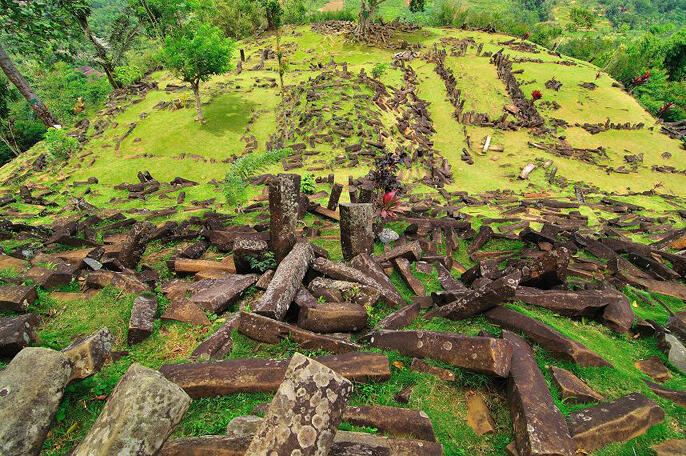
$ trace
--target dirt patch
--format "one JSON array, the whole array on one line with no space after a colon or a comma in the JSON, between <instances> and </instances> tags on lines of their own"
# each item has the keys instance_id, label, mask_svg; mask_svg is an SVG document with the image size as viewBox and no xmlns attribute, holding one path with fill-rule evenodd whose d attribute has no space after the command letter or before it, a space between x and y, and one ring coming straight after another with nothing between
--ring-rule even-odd
<instances>
[{"instance_id":1,"label":"dirt patch","mask_svg":"<svg viewBox=\"0 0 686 456\"><path fill-rule=\"evenodd\" d=\"M331 0L333 1L329 1L326 5L319 9L323 12L334 11L342 11L344 7L344 0Z\"/></svg>"}]
</instances>

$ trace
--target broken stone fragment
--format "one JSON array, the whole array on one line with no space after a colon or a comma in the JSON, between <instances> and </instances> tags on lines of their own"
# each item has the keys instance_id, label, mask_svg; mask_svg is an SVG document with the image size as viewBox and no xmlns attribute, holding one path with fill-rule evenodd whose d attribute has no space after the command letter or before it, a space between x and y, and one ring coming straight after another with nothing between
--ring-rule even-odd
<instances>
[{"instance_id":1,"label":"broken stone fragment","mask_svg":"<svg viewBox=\"0 0 686 456\"><path fill-rule=\"evenodd\" d=\"M605 398L593 390L585 383L568 370L551 366L550 371L552 376L553 382L560 391L561 398L572 404L581 404L591 402L603 401Z\"/></svg>"},{"instance_id":2,"label":"broken stone fragment","mask_svg":"<svg viewBox=\"0 0 686 456\"><path fill-rule=\"evenodd\" d=\"M240 322L240 312L232 315L209 337L197 347L192 353L190 359L221 359L231 354L231 351L233 346L232 331L237 328Z\"/></svg>"},{"instance_id":3,"label":"broken stone fragment","mask_svg":"<svg viewBox=\"0 0 686 456\"><path fill-rule=\"evenodd\" d=\"M630 304L626 296L622 295L615 301L610 302L604 309L601 318L601 323L616 332L628 334L632 328L635 316Z\"/></svg>"},{"instance_id":4,"label":"broken stone fragment","mask_svg":"<svg viewBox=\"0 0 686 456\"><path fill-rule=\"evenodd\" d=\"M353 390L352 383L330 368L297 352L290 361L285 377L267 411L264 419L246 452L247 456L266 456L270 454L297 454L303 456L324 456L328 454L342 417L343 410Z\"/></svg>"},{"instance_id":5,"label":"broken stone fragment","mask_svg":"<svg viewBox=\"0 0 686 456\"><path fill-rule=\"evenodd\" d=\"M393 262L397 270L403 278L407 284L412 290L415 295L422 296L426 295L426 291L424 286L420 280L413 274L410 264L408 260L404 258L396 258Z\"/></svg>"},{"instance_id":6,"label":"broken stone fragment","mask_svg":"<svg viewBox=\"0 0 686 456\"><path fill-rule=\"evenodd\" d=\"M175 427L181 420L191 402L190 397L179 387L166 379L158 372L133 363L123 376L111 394L103 410L84 439L73 452L72 456L103 456L116 454L156 455Z\"/></svg>"},{"instance_id":7,"label":"broken stone fragment","mask_svg":"<svg viewBox=\"0 0 686 456\"><path fill-rule=\"evenodd\" d=\"M358 331L366 327L368 317L366 309L361 305L349 303L339 303L332 302L328 303L318 303L313 306L302 307L298 314L298 326L311 331L321 333L350 332Z\"/></svg>"},{"instance_id":8,"label":"broken stone fragment","mask_svg":"<svg viewBox=\"0 0 686 456\"><path fill-rule=\"evenodd\" d=\"M70 378L72 371L69 359L63 353L43 348L24 348L0 373L0 454L6 455L29 456L38 455L56 413L66 385Z\"/></svg>"},{"instance_id":9,"label":"broken stone fragment","mask_svg":"<svg viewBox=\"0 0 686 456\"><path fill-rule=\"evenodd\" d=\"M521 276L519 272L515 272L487 284L473 291L469 291L463 296L435 310L430 311L425 314L423 318L428 319L438 317L442 317L454 320L462 319L477 315L500 304L505 301L514 297Z\"/></svg>"},{"instance_id":10,"label":"broken stone fragment","mask_svg":"<svg viewBox=\"0 0 686 456\"><path fill-rule=\"evenodd\" d=\"M384 264L392 261L396 258L404 258L410 261L419 261L422 257L423 252L419 241L413 241L413 242L395 247L390 251L383 254L374 259L380 264Z\"/></svg>"},{"instance_id":11,"label":"broken stone fragment","mask_svg":"<svg viewBox=\"0 0 686 456\"><path fill-rule=\"evenodd\" d=\"M670 363L684 374L686 374L686 349L679 339L676 338L673 334L667 333L660 333L658 336L659 347L667 356Z\"/></svg>"},{"instance_id":12,"label":"broken stone fragment","mask_svg":"<svg viewBox=\"0 0 686 456\"><path fill-rule=\"evenodd\" d=\"M348 261L360 253L373 254L374 236L373 227L372 229L374 214L374 205L370 203L341 203L339 208L340 212L340 235L343 258Z\"/></svg>"},{"instance_id":13,"label":"broken stone fragment","mask_svg":"<svg viewBox=\"0 0 686 456\"><path fill-rule=\"evenodd\" d=\"M401 408L382 406L371 406L353 407L349 406L344 409L342 419L345 422L357 426L364 426L373 427L377 429L379 433L408 437L420 440L435 442L436 438L431 421L424 411Z\"/></svg>"},{"instance_id":14,"label":"broken stone fragment","mask_svg":"<svg viewBox=\"0 0 686 456\"><path fill-rule=\"evenodd\" d=\"M26 273L26 277L32 280L36 285L48 290L52 290L59 287L67 285L71 282L72 278L71 274L63 270L57 269L50 269L34 266Z\"/></svg>"},{"instance_id":15,"label":"broken stone fragment","mask_svg":"<svg viewBox=\"0 0 686 456\"><path fill-rule=\"evenodd\" d=\"M138 294L150 291L149 287L134 276L129 274L102 270L90 272L86 278L86 285L90 288L100 289L110 285L126 293L134 294Z\"/></svg>"},{"instance_id":16,"label":"broken stone fragment","mask_svg":"<svg viewBox=\"0 0 686 456\"><path fill-rule=\"evenodd\" d=\"M297 243L279 265L265 293L260 297L255 305L254 311L259 314L279 320L283 320L297 292L301 285L306 272L314 258L314 253L309 243Z\"/></svg>"},{"instance_id":17,"label":"broken stone fragment","mask_svg":"<svg viewBox=\"0 0 686 456\"><path fill-rule=\"evenodd\" d=\"M136 298L132 307L128 330L127 339L128 345L133 345L141 342L152 334L154 327L154 319L156 315L158 306L157 299L152 296L147 296L141 295Z\"/></svg>"},{"instance_id":18,"label":"broken stone fragment","mask_svg":"<svg viewBox=\"0 0 686 456\"><path fill-rule=\"evenodd\" d=\"M567 417L570 432L578 450L582 452L588 453L612 443L627 441L643 434L654 425L664 421L665 413L657 404L638 393L632 393L617 400L581 410L573 412Z\"/></svg>"},{"instance_id":19,"label":"broken stone fragment","mask_svg":"<svg viewBox=\"0 0 686 456\"><path fill-rule=\"evenodd\" d=\"M26 314L15 317L0 318L0 358L8 358L13 356L32 343L37 340L36 329L39 323L38 317L34 314Z\"/></svg>"},{"instance_id":20,"label":"broken stone fragment","mask_svg":"<svg viewBox=\"0 0 686 456\"><path fill-rule=\"evenodd\" d=\"M673 375L671 373L657 356L651 356L651 357L637 361L635 364L640 371L649 376L654 380L658 382L663 382L670 379Z\"/></svg>"},{"instance_id":21,"label":"broken stone fragment","mask_svg":"<svg viewBox=\"0 0 686 456\"><path fill-rule=\"evenodd\" d=\"M418 303L414 303L404 307L389 315L385 318L378 322L377 327L381 329L395 330L404 328L410 325L418 317L421 310L421 305Z\"/></svg>"},{"instance_id":22,"label":"broken stone fragment","mask_svg":"<svg viewBox=\"0 0 686 456\"><path fill-rule=\"evenodd\" d=\"M487 337L473 337L455 333L426 331L402 331L378 330L367 335L363 339L369 342L371 346L388 350L395 350L406 356L413 356L419 358L429 358L447 363L453 366L465 368L476 372L503 377L507 377L510 367L510 358L513 350L506 341Z\"/></svg>"},{"instance_id":23,"label":"broken stone fragment","mask_svg":"<svg viewBox=\"0 0 686 456\"><path fill-rule=\"evenodd\" d=\"M162 314L160 318L163 320L172 320L195 325L209 325L210 322L205 313L195 304L186 299L180 301L172 302Z\"/></svg>"},{"instance_id":24,"label":"broken stone fragment","mask_svg":"<svg viewBox=\"0 0 686 456\"><path fill-rule=\"evenodd\" d=\"M24 312L37 300L37 293L34 286L11 285L0 287L0 310L7 310L17 312Z\"/></svg>"},{"instance_id":25,"label":"broken stone fragment","mask_svg":"<svg viewBox=\"0 0 686 456\"><path fill-rule=\"evenodd\" d=\"M612 365L597 354L582 344L565 336L546 324L505 307L497 307L486 313L487 319L506 329L523 332L527 337L549 351L555 357L574 362L583 367L612 367Z\"/></svg>"},{"instance_id":26,"label":"broken stone fragment","mask_svg":"<svg viewBox=\"0 0 686 456\"><path fill-rule=\"evenodd\" d=\"M303 348L311 350L317 349L337 353L345 353L359 350L360 346L351 342L331 336L315 333L289 324L256 314L252 313L241 312L239 324L237 328L240 333L254 340L266 343L276 344L288 336L294 342Z\"/></svg>"},{"instance_id":27,"label":"broken stone fragment","mask_svg":"<svg viewBox=\"0 0 686 456\"><path fill-rule=\"evenodd\" d=\"M455 374L450 370L434 366L433 366L418 358L413 358L411 363L410 370L417 372L427 373L435 376L444 381L455 381L456 379Z\"/></svg>"},{"instance_id":28,"label":"broken stone fragment","mask_svg":"<svg viewBox=\"0 0 686 456\"><path fill-rule=\"evenodd\" d=\"M496 432L495 425L491 417L490 412L483 396L479 393L467 393L467 423L477 435L491 434Z\"/></svg>"},{"instance_id":29,"label":"broken stone fragment","mask_svg":"<svg viewBox=\"0 0 686 456\"><path fill-rule=\"evenodd\" d=\"M546 382L537 364L532 350L525 341L510 331L503 330L503 339L511 344L513 352L507 391L514 431L517 450L522 455L551 456L572 456L575 451L575 446L563 417L554 403Z\"/></svg>"},{"instance_id":30,"label":"broken stone fragment","mask_svg":"<svg viewBox=\"0 0 686 456\"><path fill-rule=\"evenodd\" d=\"M263 418L253 415L249 415L245 416L240 416L233 419L227 424L226 435L231 438L239 438L246 437L253 438L263 421Z\"/></svg>"},{"instance_id":31,"label":"broken stone fragment","mask_svg":"<svg viewBox=\"0 0 686 456\"><path fill-rule=\"evenodd\" d=\"M334 302L340 302L347 301L362 306L371 307L380 299L381 293L379 289L358 283L340 280L333 280L321 277L317 277L309 283L309 289L316 298L322 298L327 301Z\"/></svg>"},{"instance_id":32,"label":"broken stone fragment","mask_svg":"<svg viewBox=\"0 0 686 456\"><path fill-rule=\"evenodd\" d=\"M218 361L163 365L160 370L166 378L182 387L191 397L197 398L246 392L275 392L282 381L289 361L289 359L280 359L237 358ZM364 382L387 381L390 377L389 359L384 355L362 352L352 352L339 355L317 357L316 360L336 371L351 381Z\"/></svg>"},{"instance_id":33,"label":"broken stone fragment","mask_svg":"<svg viewBox=\"0 0 686 456\"><path fill-rule=\"evenodd\" d=\"M113 336L105 326L89 336L76 341L61 351L69 358L72 365L72 373L70 381L83 379L97 373L108 359L115 341Z\"/></svg>"},{"instance_id":34,"label":"broken stone fragment","mask_svg":"<svg viewBox=\"0 0 686 456\"><path fill-rule=\"evenodd\" d=\"M683 456L686 452L686 439L673 439L664 442L658 445L652 447L656 454L656 456Z\"/></svg>"},{"instance_id":35,"label":"broken stone fragment","mask_svg":"<svg viewBox=\"0 0 686 456\"><path fill-rule=\"evenodd\" d=\"M383 288L382 294L391 296L387 299L383 301L392 301L388 304L400 306L405 304L404 300L399 294L395 286L378 263L369 254L363 253L358 255L351 260L350 265L373 279L378 284Z\"/></svg>"}]
</instances>

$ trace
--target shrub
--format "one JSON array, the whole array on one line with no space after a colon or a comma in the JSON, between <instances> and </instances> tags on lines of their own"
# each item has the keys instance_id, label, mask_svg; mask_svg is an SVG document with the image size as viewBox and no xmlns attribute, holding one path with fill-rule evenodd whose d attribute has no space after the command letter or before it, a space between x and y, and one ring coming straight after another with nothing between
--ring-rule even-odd
<instances>
[{"instance_id":1,"label":"shrub","mask_svg":"<svg viewBox=\"0 0 686 456\"><path fill-rule=\"evenodd\" d=\"M308 173L302 177L301 181L300 192L309 195L315 194L316 186L315 178L313 174Z\"/></svg>"},{"instance_id":2,"label":"shrub","mask_svg":"<svg viewBox=\"0 0 686 456\"><path fill-rule=\"evenodd\" d=\"M125 65L119 66L115 69L115 77L124 87L132 84L140 80L144 75L140 68L134 65Z\"/></svg>"},{"instance_id":3,"label":"shrub","mask_svg":"<svg viewBox=\"0 0 686 456\"><path fill-rule=\"evenodd\" d=\"M68 136L65 130L61 129L50 128L45 134L44 139L46 150L57 160L62 161L66 160L79 149L79 143L75 138Z\"/></svg>"},{"instance_id":4,"label":"shrub","mask_svg":"<svg viewBox=\"0 0 686 456\"><path fill-rule=\"evenodd\" d=\"M373 67L372 72L372 76L376 79L378 79L386 73L388 66L387 64L383 63L378 63Z\"/></svg>"}]
</instances>

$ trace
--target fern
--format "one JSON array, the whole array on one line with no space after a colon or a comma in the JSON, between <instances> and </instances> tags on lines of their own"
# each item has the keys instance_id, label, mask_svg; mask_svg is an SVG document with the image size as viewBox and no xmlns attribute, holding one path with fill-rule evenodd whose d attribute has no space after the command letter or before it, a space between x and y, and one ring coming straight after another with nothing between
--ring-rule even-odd
<instances>
[{"instance_id":1,"label":"fern","mask_svg":"<svg viewBox=\"0 0 686 456\"><path fill-rule=\"evenodd\" d=\"M291 148L285 148L258 153L254 153L238 158L230 167L225 179L225 194L229 204L236 204L245 199L245 194L248 187L248 178L266 167L281 160L289 155L293 152Z\"/></svg>"}]
</instances>

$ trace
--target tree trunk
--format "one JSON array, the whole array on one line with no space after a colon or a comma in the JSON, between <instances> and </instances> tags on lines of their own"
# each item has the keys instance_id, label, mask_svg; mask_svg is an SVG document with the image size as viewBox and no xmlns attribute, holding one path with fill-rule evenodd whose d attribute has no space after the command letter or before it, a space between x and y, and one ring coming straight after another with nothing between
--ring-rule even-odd
<instances>
[{"instance_id":1,"label":"tree trunk","mask_svg":"<svg viewBox=\"0 0 686 456\"><path fill-rule=\"evenodd\" d=\"M193 91L195 98L197 113L196 121L203 123L205 123L204 114L203 116L202 106L199 89L199 81L191 83Z\"/></svg>"},{"instance_id":2,"label":"tree trunk","mask_svg":"<svg viewBox=\"0 0 686 456\"><path fill-rule=\"evenodd\" d=\"M374 0L361 0L361 5L360 12L358 16L358 21L357 26L355 30L355 35L361 38L367 38L370 27L372 23L374 11L377 2Z\"/></svg>"},{"instance_id":3,"label":"tree trunk","mask_svg":"<svg viewBox=\"0 0 686 456\"><path fill-rule=\"evenodd\" d=\"M0 44L0 66L10 81L14 84L30 105L37 117L42 121L45 126L49 128L59 124L59 122L48 109L33 90L27 81L14 65L2 46Z\"/></svg>"},{"instance_id":4,"label":"tree trunk","mask_svg":"<svg viewBox=\"0 0 686 456\"><path fill-rule=\"evenodd\" d=\"M84 33L94 46L96 53L105 72L110 85L116 90L121 88L121 84L115 79L114 74L115 67L107 54L107 52L103 45L93 33L88 23L88 20L86 16L80 15L77 19Z\"/></svg>"}]
</instances>

